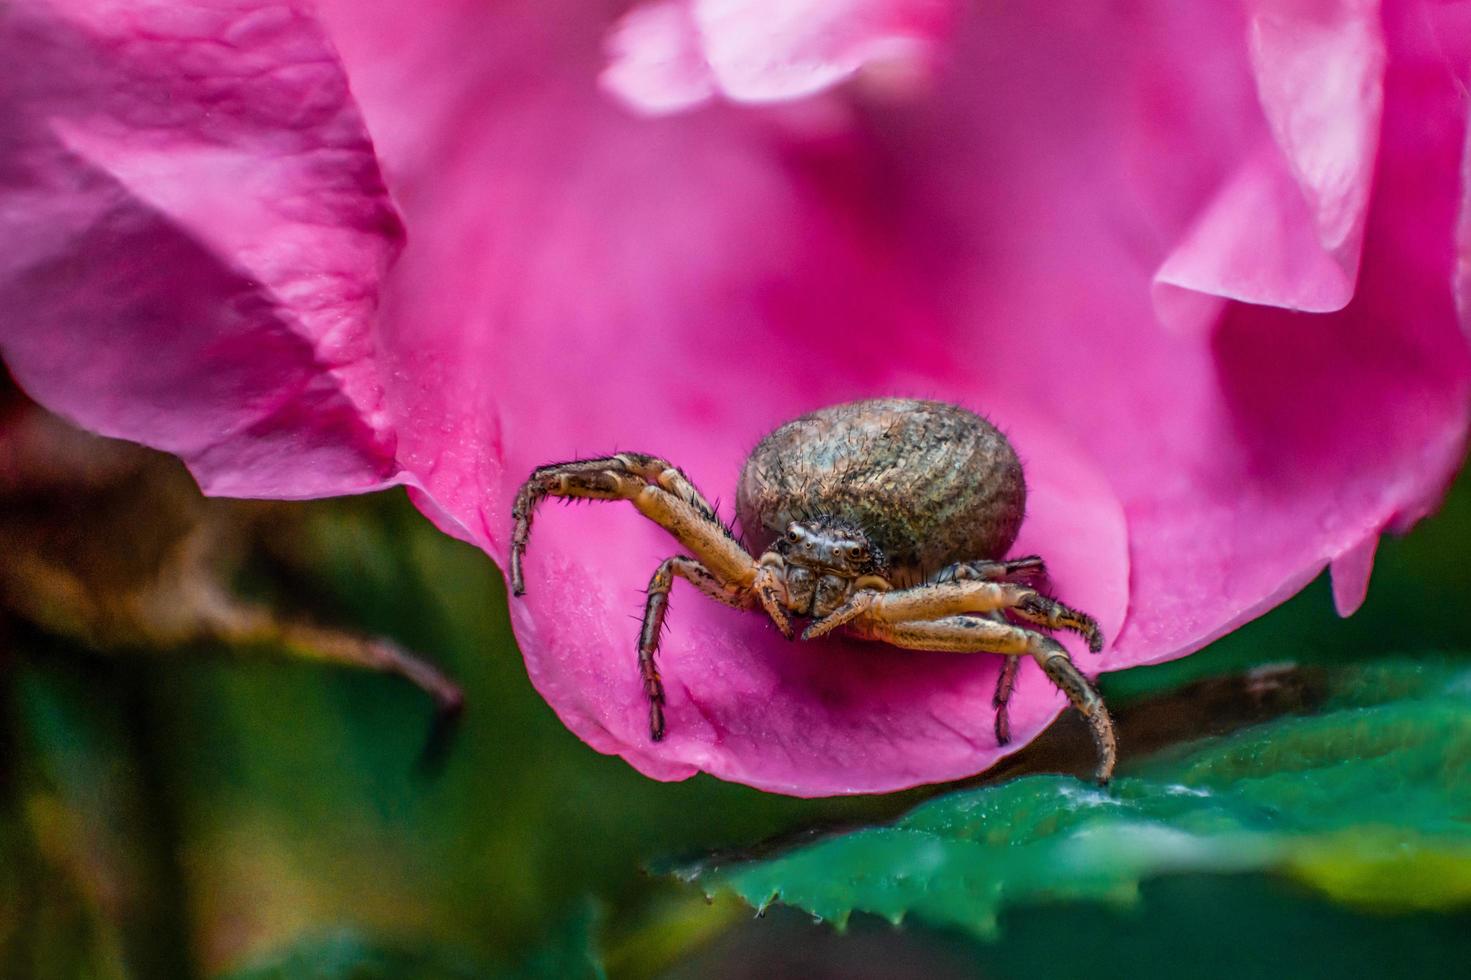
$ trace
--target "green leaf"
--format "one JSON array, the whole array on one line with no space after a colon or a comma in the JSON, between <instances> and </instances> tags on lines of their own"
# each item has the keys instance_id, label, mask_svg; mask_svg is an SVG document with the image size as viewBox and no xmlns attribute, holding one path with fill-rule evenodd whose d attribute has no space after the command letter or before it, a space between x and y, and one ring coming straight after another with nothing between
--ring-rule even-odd
<instances>
[{"instance_id":1,"label":"green leaf","mask_svg":"<svg viewBox=\"0 0 1471 980\"><path fill-rule=\"evenodd\" d=\"M999 914L1008 908L1078 899L1132 905L1144 880L1176 874L1262 872L1285 875L1345 904L1378 911L1437 909L1471 904L1471 691L1471 662L1438 657L1344 668L1330 675L1328 698L1316 716L1284 718L1225 736L1190 743L1131 766L1107 790L1062 776L1033 776L935 798L893 823L833 837L765 861L697 866L684 872L712 895L730 891L760 909L779 900L841 926L855 910L900 922L907 916L994 936Z\"/></svg>"}]
</instances>

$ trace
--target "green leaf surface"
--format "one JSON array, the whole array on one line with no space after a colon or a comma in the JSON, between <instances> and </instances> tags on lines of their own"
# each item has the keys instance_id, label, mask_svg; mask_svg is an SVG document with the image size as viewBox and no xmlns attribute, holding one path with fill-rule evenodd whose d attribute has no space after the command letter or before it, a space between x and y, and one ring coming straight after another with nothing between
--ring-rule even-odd
<instances>
[{"instance_id":1,"label":"green leaf surface","mask_svg":"<svg viewBox=\"0 0 1471 980\"><path fill-rule=\"evenodd\" d=\"M1063 776L1032 776L934 798L891 824L850 832L759 862L699 865L684 872L712 895L730 891L760 909L777 900L842 926L856 910L899 922L909 915L986 936L995 935L999 914L1013 907L1081 900L1133 905L1144 880L1177 874L1262 872L1284 875L1350 907L1382 912L1442 909L1471 904L1471 689L1471 661L1435 657L1355 666L1330 673L1328 697L1316 715L1283 718L1226 736L1193 741L1127 767L1107 790Z\"/></svg>"}]
</instances>

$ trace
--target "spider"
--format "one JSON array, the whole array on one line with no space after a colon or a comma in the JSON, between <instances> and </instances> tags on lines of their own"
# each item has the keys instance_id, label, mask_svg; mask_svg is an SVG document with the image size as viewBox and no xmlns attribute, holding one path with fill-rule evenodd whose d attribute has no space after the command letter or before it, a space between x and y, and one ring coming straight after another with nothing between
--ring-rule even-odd
<instances>
[{"instance_id":1,"label":"spider","mask_svg":"<svg viewBox=\"0 0 1471 980\"><path fill-rule=\"evenodd\" d=\"M717 601L742 609L760 608L790 640L794 616L807 618L804 641L842 629L851 635L908 649L1005 654L993 703L998 744L1011 741L1007 710L1021 655L1031 656L1088 722L1097 752L1096 781L1108 782L1117 757L1112 722L1100 696L1060 643L1035 627L1076 631L1097 654L1104 640L1093 618L1041 593L1034 585L1046 572L1039 556L1003 559L1016 537L1024 515L1026 489L1019 460L1004 435L983 417L943 402L890 398L838 404L789 421L763 438L744 463L736 498L739 521L757 556L747 550L681 470L660 457L629 452L538 467L521 487L512 510L511 585L517 597L525 593L522 564L535 508L546 497L624 500L672 534L687 553L668 557L657 567L649 584L636 655L650 710L650 737L657 742L665 735L664 690L655 661L673 579L679 576Z\"/></svg>"}]
</instances>

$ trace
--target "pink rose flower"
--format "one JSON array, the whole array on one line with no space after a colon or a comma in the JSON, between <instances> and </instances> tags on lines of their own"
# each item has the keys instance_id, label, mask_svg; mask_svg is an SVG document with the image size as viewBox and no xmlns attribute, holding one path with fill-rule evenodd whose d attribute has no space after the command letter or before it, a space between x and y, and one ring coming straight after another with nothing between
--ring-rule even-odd
<instances>
[{"instance_id":1,"label":"pink rose flower","mask_svg":"<svg viewBox=\"0 0 1471 980\"><path fill-rule=\"evenodd\" d=\"M626 12L574 0L325 3L320 14L255 2L124 4L22 0L0 13L0 54L12 68L0 100L0 351L29 393L91 428L178 452L210 493L296 498L404 485L435 523L505 562L513 492L535 464L626 448L675 460L710 496L730 499L743 455L774 424L827 403L888 393L944 398L986 413L1014 437L1034 493L1018 550L1046 556L1059 597L1097 616L1111 643L1083 668L1110 670L1182 656L1275 605L1331 564L1341 612L1362 600L1378 534L1403 530L1434 506L1464 454L1471 366L1463 325L1465 88L1471 57L1471 8L1409 0L1253 0L1216 4L800 4L671 3ZM1000 657L913 653L841 640L789 645L766 623L676 586L660 665L669 691L667 739L650 743L631 620L653 567L678 546L625 505L542 511L527 560L528 594L511 612L532 681L580 738L661 780L701 771L794 795L879 791L976 773L1043 730L1066 703L1032 664L1023 665L1007 749L994 744L990 700ZM897 52L930 65L926 84L876 92L864 80Z\"/></svg>"}]
</instances>

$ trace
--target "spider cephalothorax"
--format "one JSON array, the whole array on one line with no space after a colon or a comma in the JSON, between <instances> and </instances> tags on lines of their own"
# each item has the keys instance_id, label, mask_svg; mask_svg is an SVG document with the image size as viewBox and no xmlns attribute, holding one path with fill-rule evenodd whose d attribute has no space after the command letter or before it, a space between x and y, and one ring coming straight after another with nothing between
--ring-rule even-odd
<instances>
[{"instance_id":1,"label":"spider cephalothorax","mask_svg":"<svg viewBox=\"0 0 1471 980\"><path fill-rule=\"evenodd\" d=\"M840 607L855 588L868 587L889 588L884 575L887 570L883 555L870 542L860 527L840 518L826 517L806 522L791 521L786 531L772 546L780 560L786 596L784 604L788 611L800 616L824 617Z\"/></svg>"},{"instance_id":2,"label":"spider cephalothorax","mask_svg":"<svg viewBox=\"0 0 1471 980\"><path fill-rule=\"evenodd\" d=\"M1032 656L1088 721L1100 756L1095 778L1107 782L1116 758L1112 725L1102 700L1060 643L1032 626L1077 631L1097 653L1103 640L1094 620L1025 584L1043 573L1042 561L1034 556L1005 560L1025 513L1025 485L1015 452L1000 431L976 414L941 402L882 399L833 406L788 422L765 437L744 464L737 495L737 514L756 555L746 550L682 471L659 457L630 453L544 466L535 470L516 497L511 555L512 592L524 592L521 564L535 507L546 496L626 500L669 531L689 553L662 562L650 582L638 647L640 668L650 705L650 737L664 737L664 689L654 661L674 576L684 578L712 598L739 608L761 607L784 634L793 637L792 615L811 618L801 638L812 639L841 628L858 637L914 649L1005 654L995 700L997 742L1009 742L1007 706L1020 655Z\"/></svg>"}]
</instances>

